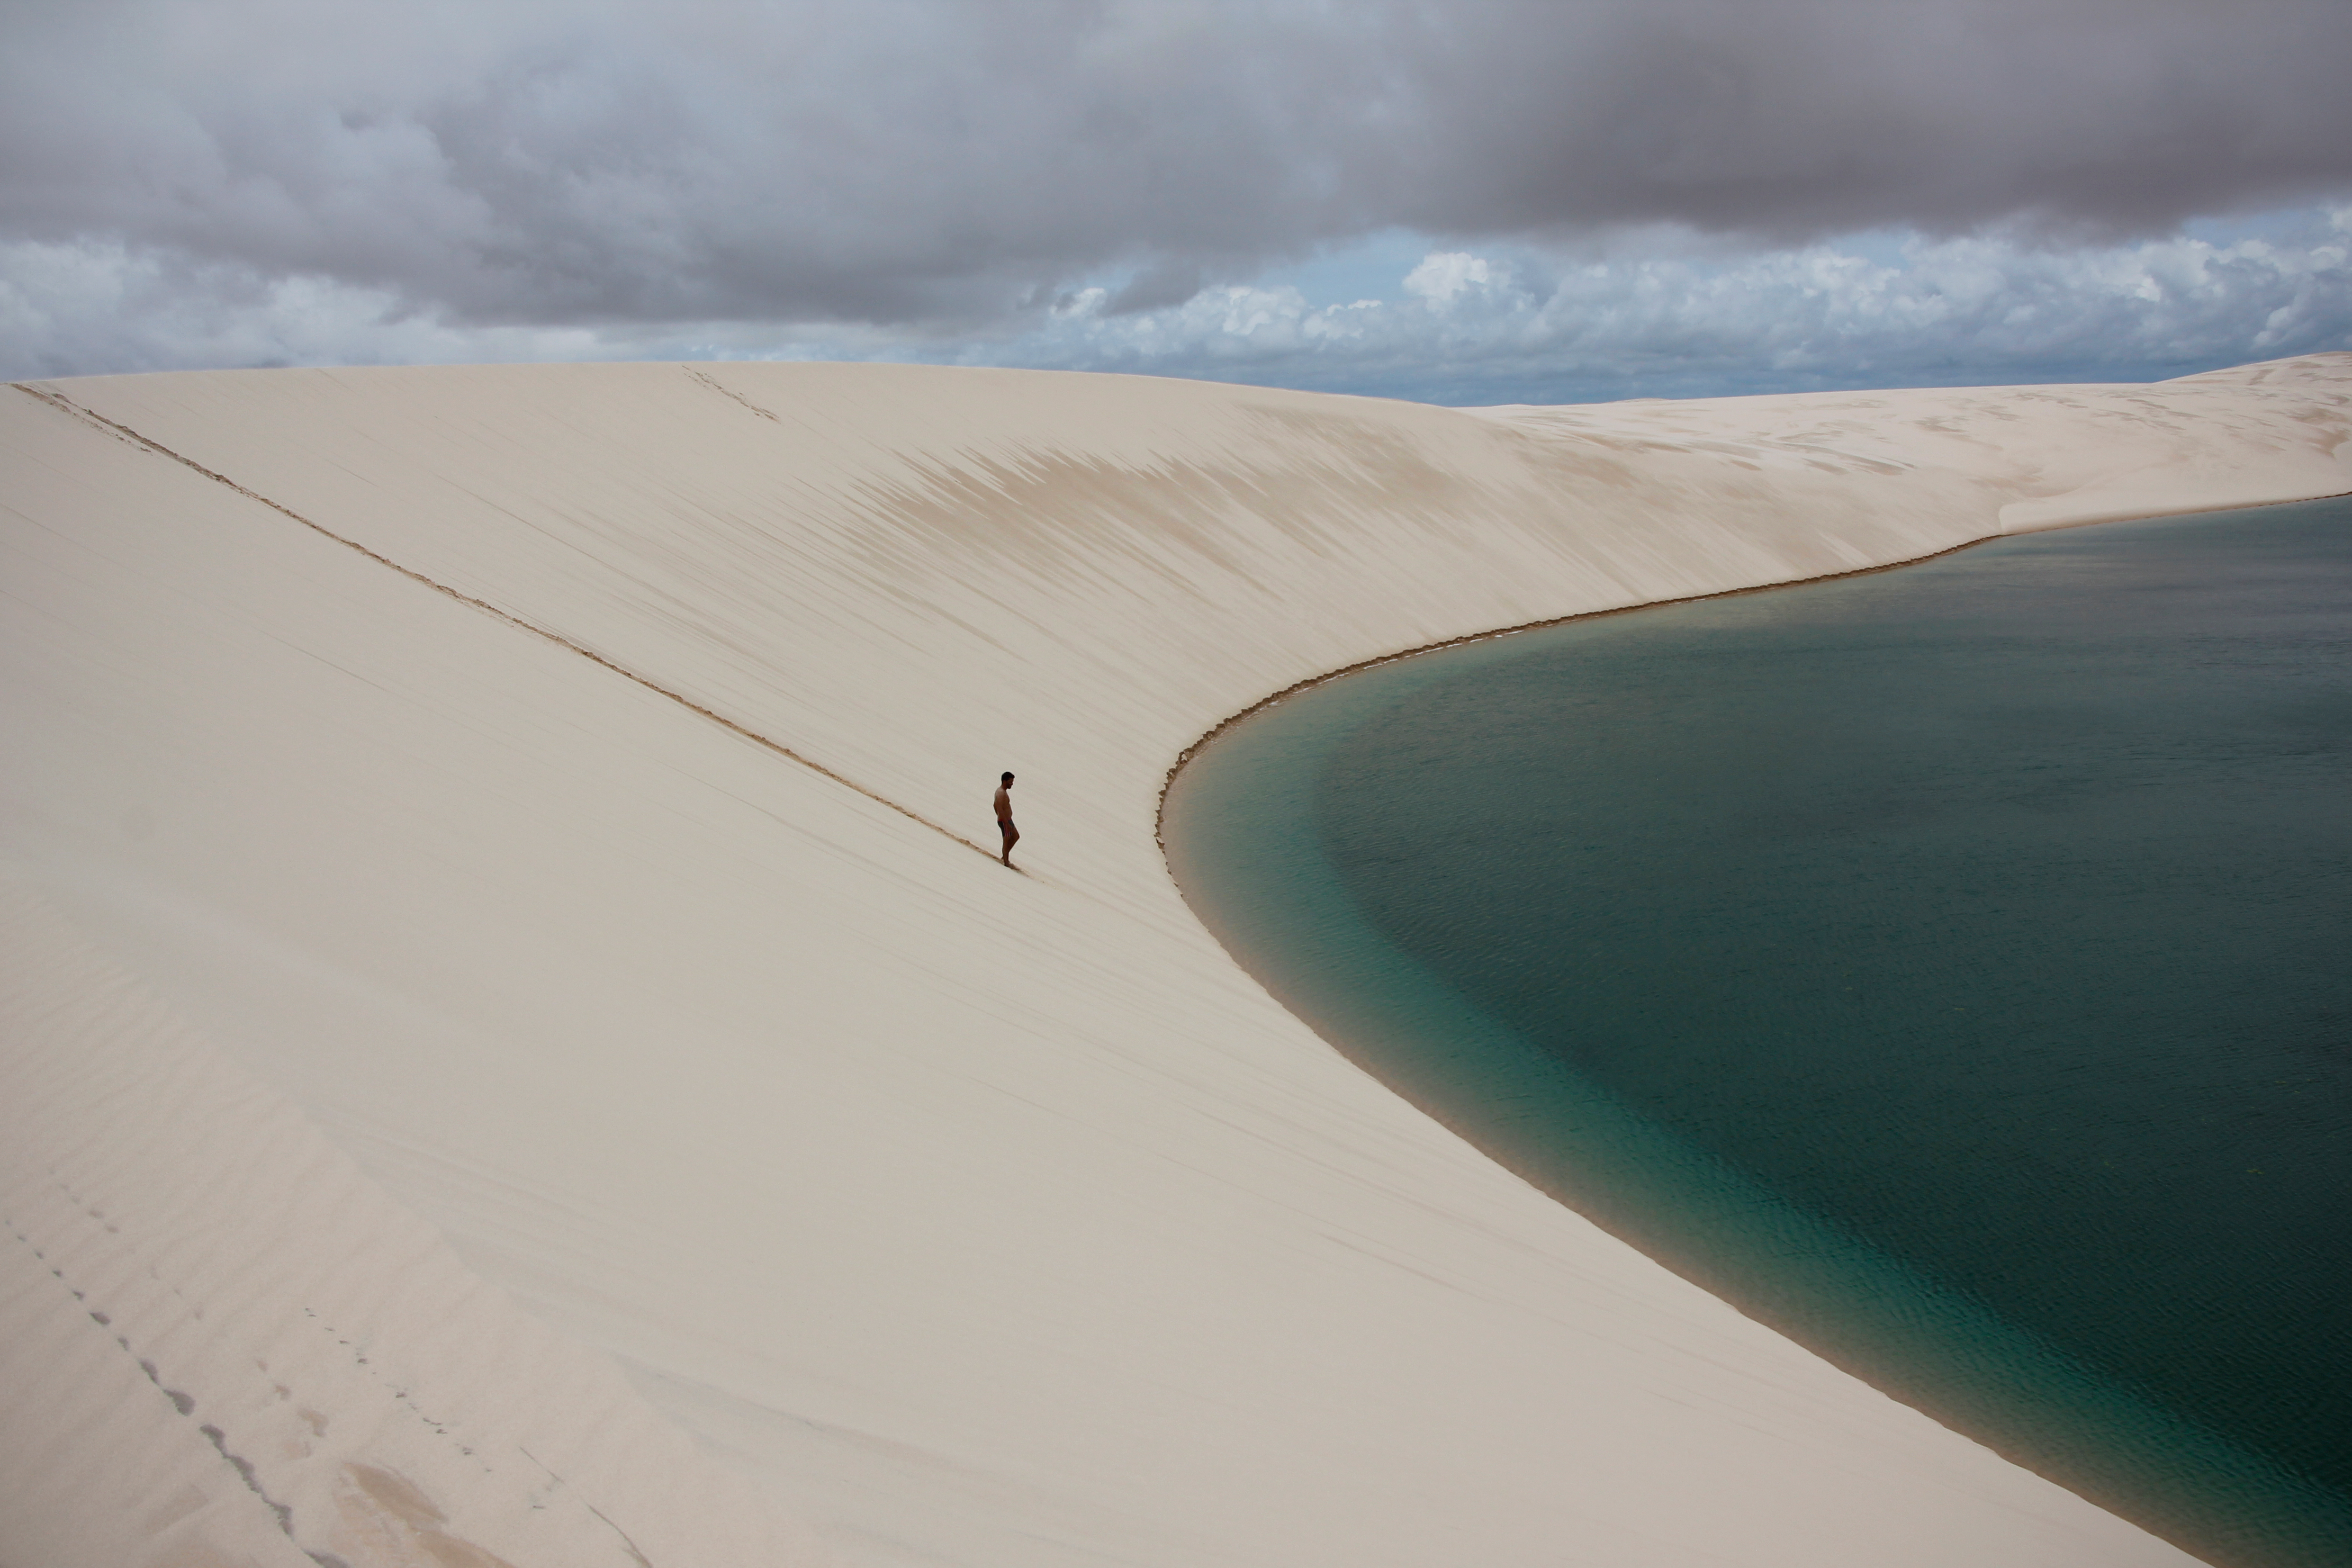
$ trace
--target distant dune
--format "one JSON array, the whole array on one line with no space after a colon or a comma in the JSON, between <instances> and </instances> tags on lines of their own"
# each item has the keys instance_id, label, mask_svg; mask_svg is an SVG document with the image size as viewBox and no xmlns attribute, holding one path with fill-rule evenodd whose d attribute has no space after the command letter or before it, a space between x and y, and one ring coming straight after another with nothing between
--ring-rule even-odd
<instances>
[{"instance_id":1,"label":"distant dune","mask_svg":"<svg viewBox=\"0 0 2352 1568\"><path fill-rule=\"evenodd\" d=\"M285 371L96 378L0 389L6 601L0 972L0 1562L13 1568L258 1564L1079 1565L2074 1568L2188 1559L1798 1350L1539 1195L1368 1079L1259 991L1190 916L1154 845L1156 798L1177 756L1226 716L1319 672L1483 629L1907 560L1996 532L2352 490L2352 355L2332 354L2151 385L1981 389L1471 411L1141 378L883 366L730 364ZM1024 875L990 859L990 790L1015 770Z\"/></svg>"}]
</instances>

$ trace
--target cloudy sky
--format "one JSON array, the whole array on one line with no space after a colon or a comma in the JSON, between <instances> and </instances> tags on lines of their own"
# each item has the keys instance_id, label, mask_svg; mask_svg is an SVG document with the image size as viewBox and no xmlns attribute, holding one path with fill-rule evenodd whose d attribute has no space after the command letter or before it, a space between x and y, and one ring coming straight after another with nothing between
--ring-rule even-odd
<instances>
[{"instance_id":1,"label":"cloudy sky","mask_svg":"<svg viewBox=\"0 0 2352 1568\"><path fill-rule=\"evenodd\" d=\"M2352 342L2352 4L2338 0L782 0L767 5L271 0L0 0L0 375L255 364L671 357L882 358L1142 371L1475 404L1871 385L2158 377Z\"/></svg>"}]
</instances>

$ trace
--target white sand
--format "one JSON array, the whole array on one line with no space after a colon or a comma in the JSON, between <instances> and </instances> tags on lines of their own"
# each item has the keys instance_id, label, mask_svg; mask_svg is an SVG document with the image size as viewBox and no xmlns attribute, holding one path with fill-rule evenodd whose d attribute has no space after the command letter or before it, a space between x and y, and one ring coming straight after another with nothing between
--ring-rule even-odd
<instances>
[{"instance_id":1,"label":"white sand","mask_svg":"<svg viewBox=\"0 0 2352 1568\"><path fill-rule=\"evenodd\" d=\"M1156 795L1175 755L1230 712L1320 670L1495 626L1908 559L1998 531L2352 490L2352 354L2160 384L1462 412L1169 381L875 366L672 365L234 373L57 382L0 400L5 656L0 973L0 1562L9 1568L152 1563L872 1564L2104 1565L2187 1559L1773 1336L1506 1175L1346 1064L1243 976L1181 904L1151 838ZM1018 770L1024 878L936 830L983 840L999 769Z\"/></svg>"}]
</instances>

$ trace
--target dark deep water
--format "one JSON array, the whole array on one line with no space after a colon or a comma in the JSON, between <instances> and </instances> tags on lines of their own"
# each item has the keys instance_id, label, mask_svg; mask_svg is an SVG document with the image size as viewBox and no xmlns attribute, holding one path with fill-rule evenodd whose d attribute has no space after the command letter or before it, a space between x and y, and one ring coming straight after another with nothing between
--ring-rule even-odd
<instances>
[{"instance_id":1,"label":"dark deep water","mask_svg":"<svg viewBox=\"0 0 2352 1568\"><path fill-rule=\"evenodd\" d=\"M1534 1183L1706 1287L1914 1405L2218 1563L2352 1563L2352 501L2339 500L2007 539L1891 573L1570 623L1399 661L1316 687L1231 728L1181 773L1166 808L1172 866L1196 910L1268 987L1354 1058Z\"/></svg>"}]
</instances>

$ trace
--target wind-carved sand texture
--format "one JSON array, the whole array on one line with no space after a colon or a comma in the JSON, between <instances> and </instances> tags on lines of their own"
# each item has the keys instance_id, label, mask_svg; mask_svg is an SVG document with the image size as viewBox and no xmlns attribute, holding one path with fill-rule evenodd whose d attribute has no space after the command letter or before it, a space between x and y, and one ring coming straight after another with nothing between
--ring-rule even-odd
<instances>
[{"instance_id":1,"label":"wind-carved sand texture","mask_svg":"<svg viewBox=\"0 0 2352 1568\"><path fill-rule=\"evenodd\" d=\"M1 390L8 758L0 885L0 1564L2158 1564L2182 1555L1799 1351L1511 1178L1359 1072L1255 987L1186 910L1153 844L1157 797L1176 758L1227 716L1328 670L1501 626L1907 561L2000 531L2352 490L2352 355L2324 355L2170 383L1465 411L1150 379L902 367L722 364L234 373L94 379ZM985 859L994 777L1015 770L1024 877Z\"/></svg>"}]
</instances>

